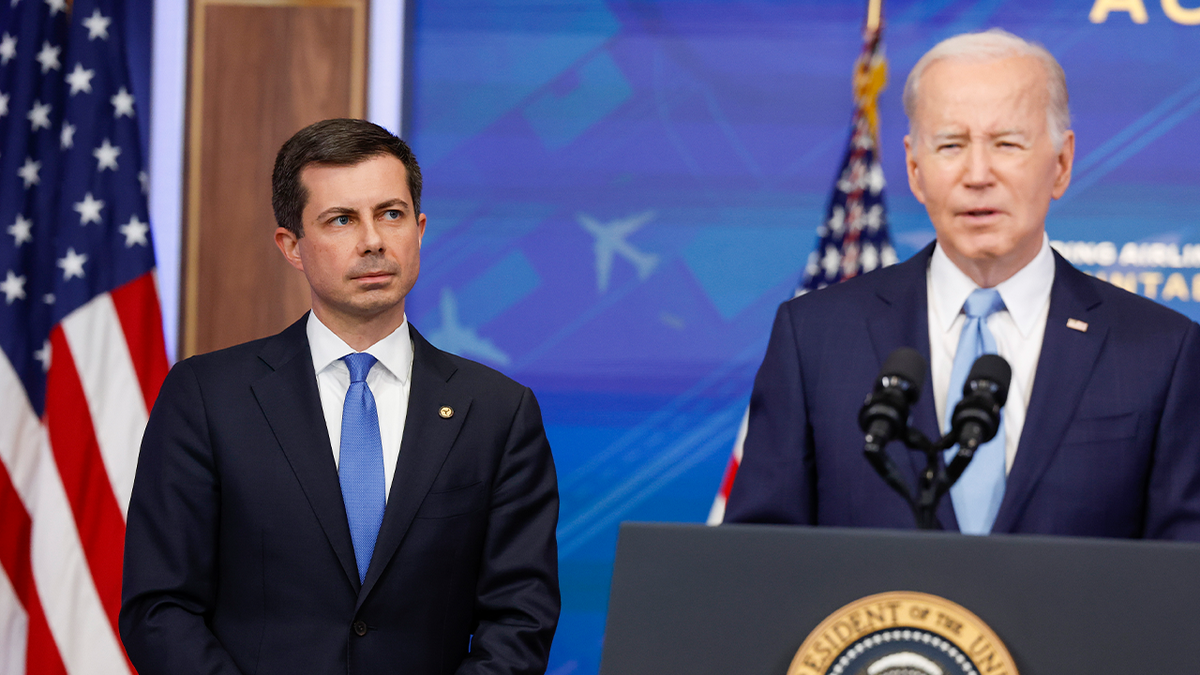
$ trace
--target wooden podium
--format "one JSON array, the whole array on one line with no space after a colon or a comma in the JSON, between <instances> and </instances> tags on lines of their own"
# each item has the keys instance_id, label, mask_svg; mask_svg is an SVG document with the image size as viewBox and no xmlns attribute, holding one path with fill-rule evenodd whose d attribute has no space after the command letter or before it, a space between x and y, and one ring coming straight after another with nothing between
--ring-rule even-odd
<instances>
[{"instance_id":1,"label":"wooden podium","mask_svg":"<svg viewBox=\"0 0 1200 675\"><path fill-rule=\"evenodd\" d=\"M1200 544L1002 535L981 538L950 533L746 525L707 526L625 523L620 531L600 675L785 675L798 648L818 624L844 606L866 596L889 591L915 591L936 595L963 606L985 622L1007 647L1021 675L1060 675L1114 673L1200 673Z\"/></svg>"}]
</instances>

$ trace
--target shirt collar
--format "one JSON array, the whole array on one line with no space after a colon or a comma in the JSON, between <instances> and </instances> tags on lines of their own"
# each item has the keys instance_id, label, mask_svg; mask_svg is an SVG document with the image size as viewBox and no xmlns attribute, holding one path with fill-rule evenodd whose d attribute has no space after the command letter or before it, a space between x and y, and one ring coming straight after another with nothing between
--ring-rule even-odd
<instances>
[{"instance_id":1,"label":"shirt collar","mask_svg":"<svg viewBox=\"0 0 1200 675\"><path fill-rule=\"evenodd\" d=\"M1008 312L1023 337L1029 336L1049 299L1055 272L1055 264L1048 237L1044 233L1042 247L1034 259L1011 277L996 286ZM931 303L936 311L938 326L943 332L949 331L967 298L979 286L952 262L941 247L936 246L930 261Z\"/></svg>"},{"instance_id":2,"label":"shirt collar","mask_svg":"<svg viewBox=\"0 0 1200 675\"><path fill-rule=\"evenodd\" d=\"M389 335L372 345L364 351L375 357L377 361L401 382L406 382L410 374L413 357L413 348L406 317L401 325ZM318 319L315 313L310 312L306 327L315 372L319 373L334 364L339 363L341 358L355 351Z\"/></svg>"}]
</instances>

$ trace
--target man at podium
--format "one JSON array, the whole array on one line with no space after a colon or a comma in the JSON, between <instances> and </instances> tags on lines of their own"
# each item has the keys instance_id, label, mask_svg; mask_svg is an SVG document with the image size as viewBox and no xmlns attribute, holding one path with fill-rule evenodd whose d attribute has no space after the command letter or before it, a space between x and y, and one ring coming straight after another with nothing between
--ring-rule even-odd
<instances>
[{"instance_id":1,"label":"man at podium","mask_svg":"<svg viewBox=\"0 0 1200 675\"><path fill-rule=\"evenodd\" d=\"M1012 379L997 438L981 447L936 514L943 528L972 534L1019 533L1200 540L1200 326L1180 314L1080 272L1050 248L1044 226L1049 204L1064 194L1070 182L1074 148L1064 70L1045 48L996 29L947 39L922 56L907 79L903 98L911 129L905 141L908 185L930 215L937 240L909 260L781 304L753 391L743 460L727 504L726 521L896 528L913 528L915 520L904 500L884 483L864 458L857 413L883 361L896 348L913 347L931 363L922 398L913 406L910 424L934 439L945 430L975 355L996 352L1012 365ZM894 443L888 449L911 486L925 466L925 456Z\"/></svg>"}]
</instances>

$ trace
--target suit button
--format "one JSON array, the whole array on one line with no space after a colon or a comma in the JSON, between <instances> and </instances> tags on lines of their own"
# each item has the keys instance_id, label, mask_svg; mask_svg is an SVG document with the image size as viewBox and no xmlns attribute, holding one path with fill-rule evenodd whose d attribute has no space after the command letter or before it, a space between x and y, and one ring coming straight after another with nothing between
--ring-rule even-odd
<instances>
[{"instance_id":1,"label":"suit button","mask_svg":"<svg viewBox=\"0 0 1200 675\"><path fill-rule=\"evenodd\" d=\"M352 624L352 631L359 636L365 636L368 630L367 625L362 621L354 621Z\"/></svg>"}]
</instances>

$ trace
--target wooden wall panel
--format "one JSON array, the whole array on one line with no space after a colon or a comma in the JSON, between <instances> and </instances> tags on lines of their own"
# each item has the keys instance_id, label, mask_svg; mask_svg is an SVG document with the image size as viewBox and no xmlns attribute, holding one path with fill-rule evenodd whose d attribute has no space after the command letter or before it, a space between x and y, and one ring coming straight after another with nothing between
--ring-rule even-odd
<instances>
[{"instance_id":1,"label":"wooden wall panel","mask_svg":"<svg viewBox=\"0 0 1200 675\"><path fill-rule=\"evenodd\" d=\"M284 141L303 126L328 117L363 117L364 111L367 0L194 0L192 7L189 100L186 241L180 357L201 353L279 332L309 308L309 292L303 276L285 262L274 243L275 223L270 202L270 177L276 152Z\"/></svg>"}]
</instances>

